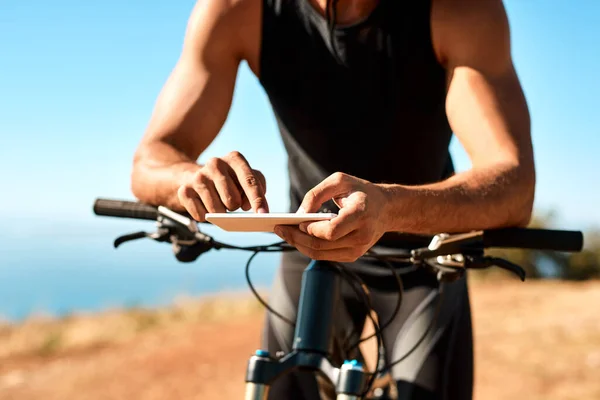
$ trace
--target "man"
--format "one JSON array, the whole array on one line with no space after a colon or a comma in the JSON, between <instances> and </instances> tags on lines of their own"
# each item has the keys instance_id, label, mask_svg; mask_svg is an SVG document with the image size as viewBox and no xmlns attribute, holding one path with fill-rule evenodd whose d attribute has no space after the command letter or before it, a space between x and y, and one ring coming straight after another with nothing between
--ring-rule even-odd
<instances>
[{"instance_id":1,"label":"man","mask_svg":"<svg viewBox=\"0 0 600 400\"><path fill-rule=\"evenodd\" d=\"M323 0L199 0L191 15L180 58L160 95L146 133L135 156L131 189L141 201L188 212L200 222L206 212L224 212L238 209L268 212L265 178L236 150L199 166L196 161L219 132L229 111L238 65L245 60L269 96L288 155L291 209L308 212L328 209L339 214L334 220L278 229L276 233L299 250L284 256L270 297L273 307L291 318L295 316L302 270L310 258L343 262L361 273L371 290L374 305L382 322L390 317L396 297L393 278L379 275L362 259L354 262L372 246L407 246L399 232L422 234L527 225L532 211L535 177L528 109L511 58L509 27L502 0L342 0L334 2ZM402 399L448 398L456 400L472 398L473 361L468 293L465 279L446 285L439 324L409 357L391 370ZM384 333L387 363L401 357L420 338L436 304L438 282L424 271L404 275L405 294L400 312ZM299 373L283 377L271 390L270 399L318 399L315 380ZM339 335L353 334L357 339L365 313L349 293L344 295L344 306L335 322ZM267 317L263 344L271 351L290 351L293 329L274 316ZM471 170L455 174L447 148L454 132L473 162Z\"/></svg>"}]
</instances>

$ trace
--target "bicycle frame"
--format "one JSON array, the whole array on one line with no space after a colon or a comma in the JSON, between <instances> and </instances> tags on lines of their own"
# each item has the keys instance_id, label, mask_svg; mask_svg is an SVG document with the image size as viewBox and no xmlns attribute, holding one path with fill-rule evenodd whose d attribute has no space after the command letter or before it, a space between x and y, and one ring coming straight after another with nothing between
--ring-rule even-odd
<instances>
[{"instance_id":1,"label":"bicycle frame","mask_svg":"<svg viewBox=\"0 0 600 400\"><path fill-rule=\"evenodd\" d=\"M247 363L245 400L266 400L270 385L281 375L295 369L311 370L326 377L335 387L338 400L360 400L365 388L367 374L362 365L354 360L347 360L338 368L331 362L332 318L339 296L341 277L336 269L326 261L318 261L312 260L303 273L300 298L292 351L279 359L271 356L266 350L257 350Z\"/></svg>"}]
</instances>

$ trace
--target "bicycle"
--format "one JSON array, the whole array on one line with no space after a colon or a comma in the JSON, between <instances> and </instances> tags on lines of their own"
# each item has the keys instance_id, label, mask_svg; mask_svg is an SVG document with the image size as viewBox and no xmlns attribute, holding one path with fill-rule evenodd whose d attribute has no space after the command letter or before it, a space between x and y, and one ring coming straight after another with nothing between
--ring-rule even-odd
<instances>
[{"instance_id":1,"label":"bicycle","mask_svg":"<svg viewBox=\"0 0 600 400\"><path fill-rule=\"evenodd\" d=\"M294 369L310 370L323 376L335 390L337 400L395 399L389 373L391 367L406 357L419 345L419 341L400 359L385 366L381 332L392 319L381 325L373 317L371 312L366 313L376 333L359 341L355 346L368 339L376 337L378 350L375 372L369 372L355 359L337 363L333 360L330 339L332 331L331 318L335 308L341 279L346 279L369 312L369 299L360 278L338 263L312 259L303 273L296 321L289 321L296 326L292 349L288 354L272 354L260 349L249 357L246 373L245 400L266 400L270 385L281 375ZM505 259L484 255L487 248L522 248L569 252L579 252L583 247L583 232L574 231L521 228L504 228L455 234L439 234L432 236L415 236L415 243L424 244L409 250L381 253L370 250L362 257L371 257L382 262L397 281L399 293L395 311L397 313L401 303L402 285L400 275L411 271L407 267L428 269L441 283L461 278L467 269L478 269L496 266L516 274L521 280L525 281L525 271L519 266ZM268 311L281 318L285 318L270 307L260 296L251 283L249 269L252 260L259 252L294 251L293 247L283 241L261 246L236 246L220 242L199 230L198 223L188 215L175 212L165 207L155 207L143 203L99 198L95 201L93 210L96 215L157 221L156 232L137 232L118 237L114 242L115 248L128 241L144 238L171 243L176 259L188 263L194 261L202 254L212 249L229 249L249 251L253 253L246 265L246 280L252 292ZM401 267L392 266L392 262L399 263Z\"/></svg>"}]
</instances>

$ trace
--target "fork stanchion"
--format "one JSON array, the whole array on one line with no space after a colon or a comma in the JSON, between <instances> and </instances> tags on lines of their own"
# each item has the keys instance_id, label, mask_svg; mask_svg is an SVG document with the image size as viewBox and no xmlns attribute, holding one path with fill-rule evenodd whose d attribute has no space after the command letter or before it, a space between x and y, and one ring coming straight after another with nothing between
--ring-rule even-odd
<instances>
[{"instance_id":1,"label":"fork stanchion","mask_svg":"<svg viewBox=\"0 0 600 400\"><path fill-rule=\"evenodd\" d=\"M268 389L270 387L264 384L259 384L248 382L246 384L245 396L245 400L267 400L268 396Z\"/></svg>"},{"instance_id":2,"label":"fork stanchion","mask_svg":"<svg viewBox=\"0 0 600 400\"><path fill-rule=\"evenodd\" d=\"M249 358L248 362L246 376L246 383L245 400L267 400L269 385L274 375L277 371L272 367L275 362L270 356L268 352L263 350L257 350L254 355Z\"/></svg>"}]
</instances>

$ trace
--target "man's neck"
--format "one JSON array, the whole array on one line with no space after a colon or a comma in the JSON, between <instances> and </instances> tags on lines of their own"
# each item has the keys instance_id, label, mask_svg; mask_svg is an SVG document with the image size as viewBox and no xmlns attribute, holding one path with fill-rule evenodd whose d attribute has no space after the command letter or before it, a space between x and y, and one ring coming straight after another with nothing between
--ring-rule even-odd
<instances>
[{"instance_id":1,"label":"man's neck","mask_svg":"<svg viewBox=\"0 0 600 400\"><path fill-rule=\"evenodd\" d=\"M372 12L379 2L379 0L339 0L337 5L336 22L338 24L345 25L354 23L367 17ZM307 1L323 15L325 15L325 8L326 10L328 0L304 0Z\"/></svg>"}]
</instances>

